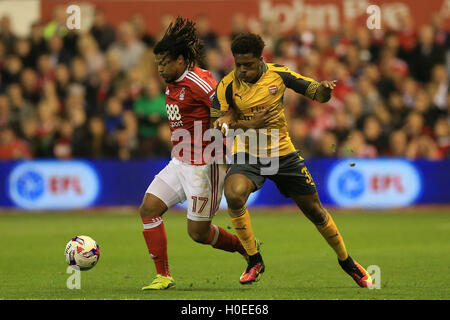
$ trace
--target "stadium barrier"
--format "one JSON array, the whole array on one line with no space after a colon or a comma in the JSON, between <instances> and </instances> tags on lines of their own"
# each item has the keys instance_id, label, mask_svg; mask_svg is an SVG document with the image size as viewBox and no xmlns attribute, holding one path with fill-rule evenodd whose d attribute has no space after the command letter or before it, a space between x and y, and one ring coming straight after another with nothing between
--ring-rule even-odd
<instances>
[{"instance_id":1,"label":"stadium barrier","mask_svg":"<svg viewBox=\"0 0 450 320\"><path fill-rule=\"evenodd\" d=\"M0 162L0 179L1 183L0 208L7 209L18 208L28 210L58 210L81 209L106 206L138 206L152 178L167 164L168 159L154 159L152 160L133 160L124 162L117 160L44 160ZM413 161L395 158L361 159L328 159L308 159L306 163L317 187L321 199L324 205L375 209L407 206L421 204L450 204L450 160L436 161L419 160ZM251 195L248 202L248 206L276 206L293 204L292 200L285 198L278 192L274 183L268 179L263 187ZM220 207L226 208L224 196Z\"/></svg>"}]
</instances>

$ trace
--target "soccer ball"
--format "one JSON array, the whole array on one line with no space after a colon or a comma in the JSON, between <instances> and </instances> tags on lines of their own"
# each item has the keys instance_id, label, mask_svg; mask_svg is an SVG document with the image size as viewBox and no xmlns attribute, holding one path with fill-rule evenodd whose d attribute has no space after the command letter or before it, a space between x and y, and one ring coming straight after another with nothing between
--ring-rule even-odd
<instances>
[{"instance_id":1,"label":"soccer ball","mask_svg":"<svg viewBox=\"0 0 450 320\"><path fill-rule=\"evenodd\" d=\"M66 261L69 265L73 267L77 267L81 270L88 270L92 268L96 265L98 261L100 256L99 247L95 240L88 236L81 235L75 237L68 242L65 249L65 255Z\"/></svg>"}]
</instances>

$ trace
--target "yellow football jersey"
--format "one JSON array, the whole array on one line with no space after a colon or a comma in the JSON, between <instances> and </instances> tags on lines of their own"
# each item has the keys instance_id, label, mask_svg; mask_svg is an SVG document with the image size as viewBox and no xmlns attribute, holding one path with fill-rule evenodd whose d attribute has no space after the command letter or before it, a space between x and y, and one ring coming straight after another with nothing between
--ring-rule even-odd
<instances>
[{"instance_id":1,"label":"yellow football jersey","mask_svg":"<svg viewBox=\"0 0 450 320\"><path fill-rule=\"evenodd\" d=\"M288 67L281 65L268 63L264 63L262 76L254 83L249 83L238 79L234 70L224 77L217 86L211 112L212 117L218 117L218 111L225 112L230 108L234 108L240 120L248 120L252 118L255 113L265 109L275 107L278 111L278 121L273 125L267 128L253 130L248 130L245 134L241 134L236 137L232 153L245 152L257 157L265 157L282 156L296 151L289 136L286 118L284 113L283 98L286 88L291 88L296 92L304 95L309 98L314 99L317 88L321 84L313 79L305 77L292 71Z\"/></svg>"}]
</instances>

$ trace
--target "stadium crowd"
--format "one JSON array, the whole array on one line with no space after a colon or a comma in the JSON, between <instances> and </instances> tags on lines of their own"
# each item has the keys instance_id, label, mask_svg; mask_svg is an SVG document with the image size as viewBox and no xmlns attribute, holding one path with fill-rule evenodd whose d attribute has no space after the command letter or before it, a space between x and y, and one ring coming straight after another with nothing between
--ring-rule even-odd
<instances>
[{"instance_id":1,"label":"stadium crowd","mask_svg":"<svg viewBox=\"0 0 450 320\"><path fill-rule=\"evenodd\" d=\"M151 48L173 18L169 15L161 16L161 28L150 35L146 31L145 17L138 13L114 29L103 12L97 9L90 32L71 31L66 29L66 14L64 9L56 8L51 22L34 22L27 38L14 35L9 15L0 17L0 159L59 158L118 158L124 160L139 157L165 157L170 155L171 144L165 106L164 84L157 73ZM292 141L304 157L366 157L389 156L438 160L450 156L450 94L449 85L450 63L450 33L442 27L442 19L436 13L427 25L416 26L410 16L399 17L402 27L400 31L380 30L370 31L364 26L359 27L346 22L338 32L332 33L311 31L300 18L294 31L288 34L280 34L276 22L262 22L257 31L266 43L264 54L265 61L283 64L303 75L320 80L339 80L332 99L324 105L307 99L288 90L285 96L286 111ZM219 36L210 28L210 22L206 16L196 17L197 28L206 48L205 68L211 71L217 82L234 67L230 47L232 36L247 29L245 18L237 13L232 19L232 34Z\"/></svg>"}]
</instances>

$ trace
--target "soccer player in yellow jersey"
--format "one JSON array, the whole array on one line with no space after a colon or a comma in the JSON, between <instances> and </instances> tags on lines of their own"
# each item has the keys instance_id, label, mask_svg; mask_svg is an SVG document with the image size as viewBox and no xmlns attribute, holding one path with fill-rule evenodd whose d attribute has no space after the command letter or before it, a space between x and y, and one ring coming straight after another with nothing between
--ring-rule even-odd
<instances>
[{"instance_id":1,"label":"soccer player in yellow jersey","mask_svg":"<svg viewBox=\"0 0 450 320\"><path fill-rule=\"evenodd\" d=\"M299 208L314 225L337 254L339 265L362 287L372 287L372 280L369 273L348 255L342 236L329 213L322 205L313 180L304 163L303 157L299 156L289 137L287 123L283 108L283 97L285 90L289 88L309 98L323 103L329 100L337 81L324 81L320 82L291 71L288 67L264 62L262 56L264 43L260 36L250 33L237 35L232 41L231 48L235 61L235 69L223 78L217 86L211 113L212 118L218 118L214 124L216 128L226 126L232 129L254 130L259 139L265 136L257 134L265 128L268 139L277 131L278 143L269 142L264 151L259 147L263 144L259 140L256 154L252 151L251 140L242 142L240 148L234 144L234 160L225 179L224 190L230 216L236 232L249 256L249 263L240 278L240 283L247 284L259 280L265 269L265 265L256 244L249 213L246 207L246 201L251 193L261 188L266 178L273 180L280 191L284 196L292 198ZM276 172L268 173L263 170L267 165L266 159L276 159L278 166Z\"/></svg>"}]
</instances>

